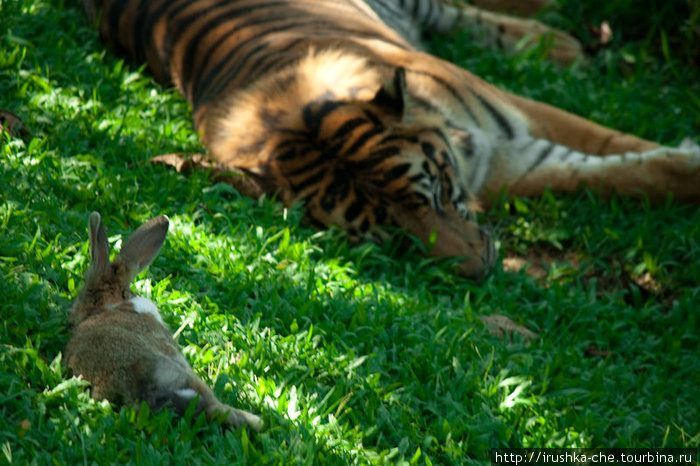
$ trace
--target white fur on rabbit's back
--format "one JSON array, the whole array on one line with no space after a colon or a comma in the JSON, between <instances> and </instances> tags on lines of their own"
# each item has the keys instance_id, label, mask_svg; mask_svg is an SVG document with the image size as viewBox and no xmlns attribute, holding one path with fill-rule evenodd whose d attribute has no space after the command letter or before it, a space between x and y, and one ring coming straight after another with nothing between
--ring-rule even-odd
<instances>
[{"instance_id":1,"label":"white fur on rabbit's back","mask_svg":"<svg viewBox=\"0 0 700 466\"><path fill-rule=\"evenodd\" d=\"M133 311L139 314L145 314L150 315L158 322L165 327L165 323L159 313L157 306L150 300L146 298L140 296L136 296L121 303L116 304L107 307L117 307L121 306L125 303L130 303Z\"/></svg>"},{"instance_id":2,"label":"white fur on rabbit's back","mask_svg":"<svg viewBox=\"0 0 700 466\"><path fill-rule=\"evenodd\" d=\"M159 313L157 306L150 300L143 297L137 296L129 299L134 309L134 311L140 314L149 314L153 316L158 322L165 326L164 322L161 317Z\"/></svg>"}]
</instances>

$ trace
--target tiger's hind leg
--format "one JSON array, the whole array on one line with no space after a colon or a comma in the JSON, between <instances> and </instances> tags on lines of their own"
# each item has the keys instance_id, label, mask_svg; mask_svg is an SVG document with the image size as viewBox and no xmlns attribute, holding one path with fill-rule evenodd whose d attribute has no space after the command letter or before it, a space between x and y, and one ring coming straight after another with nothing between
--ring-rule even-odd
<instances>
[{"instance_id":1,"label":"tiger's hind leg","mask_svg":"<svg viewBox=\"0 0 700 466\"><path fill-rule=\"evenodd\" d=\"M522 16L532 16L553 4L556 0L470 0L470 3L479 8L491 11Z\"/></svg>"},{"instance_id":2,"label":"tiger's hind leg","mask_svg":"<svg viewBox=\"0 0 700 466\"><path fill-rule=\"evenodd\" d=\"M561 64L568 64L583 56L583 49L578 40L564 32L546 25L534 19L523 18L492 11L461 3L455 3L439 0L441 14L431 16L428 20L426 26L437 32L446 32L459 28L466 28L473 32L476 38L489 47L514 51L523 46L528 47L542 42L546 44L549 57L554 61ZM512 2L497 1L498 5L484 5L488 7L507 7ZM525 10L535 9L531 7Z\"/></svg>"}]
</instances>

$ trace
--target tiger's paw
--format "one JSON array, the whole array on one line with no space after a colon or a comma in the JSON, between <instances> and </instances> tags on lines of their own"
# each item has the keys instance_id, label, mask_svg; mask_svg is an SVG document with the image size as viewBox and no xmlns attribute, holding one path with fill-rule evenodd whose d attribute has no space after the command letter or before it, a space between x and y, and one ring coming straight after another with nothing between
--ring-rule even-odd
<instances>
[{"instance_id":1,"label":"tiger's paw","mask_svg":"<svg viewBox=\"0 0 700 466\"><path fill-rule=\"evenodd\" d=\"M520 49L533 47L542 44L549 58L553 61L562 65L567 65L584 56L583 48L578 40L566 32L548 26L536 20L517 18L509 18L500 22L499 29L503 35L504 43L509 44L516 52Z\"/></svg>"},{"instance_id":2,"label":"tiger's paw","mask_svg":"<svg viewBox=\"0 0 700 466\"><path fill-rule=\"evenodd\" d=\"M553 61L562 65L567 65L584 56L582 47L580 43L577 39L565 32L545 26L537 22L537 26L532 33L533 40L543 44L547 52L547 56ZM525 42L529 45L533 42Z\"/></svg>"},{"instance_id":3,"label":"tiger's paw","mask_svg":"<svg viewBox=\"0 0 700 466\"><path fill-rule=\"evenodd\" d=\"M700 160L700 146L695 139L686 136L678 147L679 150L690 153L691 155L695 155L698 160Z\"/></svg>"},{"instance_id":4,"label":"tiger's paw","mask_svg":"<svg viewBox=\"0 0 700 466\"><path fill-rule=\"evenodd\" d=\"M679 166L675 171L675 173L681 176L700 176L700 146L693 138L685 137L678 147L667 150L666 154L666 158L671 159L678 160ZM696 181L700 183L700 178L696 178Z\"/></svg>"},{"instance_id":5,"label":"tiger's paw","mask_svg":"<svg viewBox=\"0 0 700 466\"><path fill-rule=\"evenodd\" d=\"M646 167L651 186L667 193L673 193L675 198L700 204L700 145L691 138L685 138L678 147L661 147L642 154L642 161Z\"/></svg>"}]
</instances>

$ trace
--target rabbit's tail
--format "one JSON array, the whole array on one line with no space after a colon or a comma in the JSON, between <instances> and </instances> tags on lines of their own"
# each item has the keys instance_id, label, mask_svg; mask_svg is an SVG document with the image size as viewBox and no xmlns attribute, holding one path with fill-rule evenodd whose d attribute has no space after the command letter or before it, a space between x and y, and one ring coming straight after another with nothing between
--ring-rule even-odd
<instances>
[{"instance_id":1,"label":"rabbit's tail","mask_svg":"<svg viewBox=\"0 0 700 466\"><path fill-rule=\"evenodd\" d=\"M170 392L165 404L172 406L179 416L183 416L193 400L198 397L195 412L198 414L204 411L206 407L206 403L204 397L202 396L196 391L190 388L184 388L176 390Z\"/></svg>"}]
</instances>

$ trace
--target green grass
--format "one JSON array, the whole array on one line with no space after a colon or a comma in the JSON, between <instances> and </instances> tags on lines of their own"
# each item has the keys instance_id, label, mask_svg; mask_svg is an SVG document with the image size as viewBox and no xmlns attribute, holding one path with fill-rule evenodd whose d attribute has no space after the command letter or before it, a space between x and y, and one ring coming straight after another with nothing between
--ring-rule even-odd
<instances>
[{"instance_id":1,"label":"green grass","mask_svg":"<svg viewBox=\"0 0 700 466\"><path fill-rule=\"evenodd\" d=\"M330 464L404 462L423 464L487 463L490 447L548 446L585 447L698 447L700 443L700 322L700 210L671 200L659 206L621 198L601 200L591 193L497 202L482 218L497 230L504 265L479 284L456 277L448 262L424 258L417 249L405 250L398 243L350 245L341 231L315 232L302 222L300 208L287 210L272 200L250 201L225 185L211 185L202 174L185 177L147 162L161 153L201 151L186 105L177 94L154 83L148 75L115 59L74 5L60 0L0 0L0 108L19 114L34 138L12 139L3 135L0 168L0 303L0 461L19 464L243 462ZM137 281L134 288L157 303L191 363L223 401L262 414L268 427L260 434L224 430L201 419L177 419L170 411L152 412L90 401L85 383L72 378L61 365L61 353L69 335L65 316L88 262L86 220L92 209L102 212L112 245L146 219L164 212L173 220L167 242L154 264ZM471 46L465 34L433 40L431 44L446 57L511 90L552 103L635 134L673 144L700 133L700 72L679 59L654 52L652 40L615 44L585 65L563 70L545 62L537 51L507 59ZM477 316L503 313L540 334L534 343L491 337ZM507 265L522 259L532 264L529 274Z\"/></svg>"}]
</instances>

